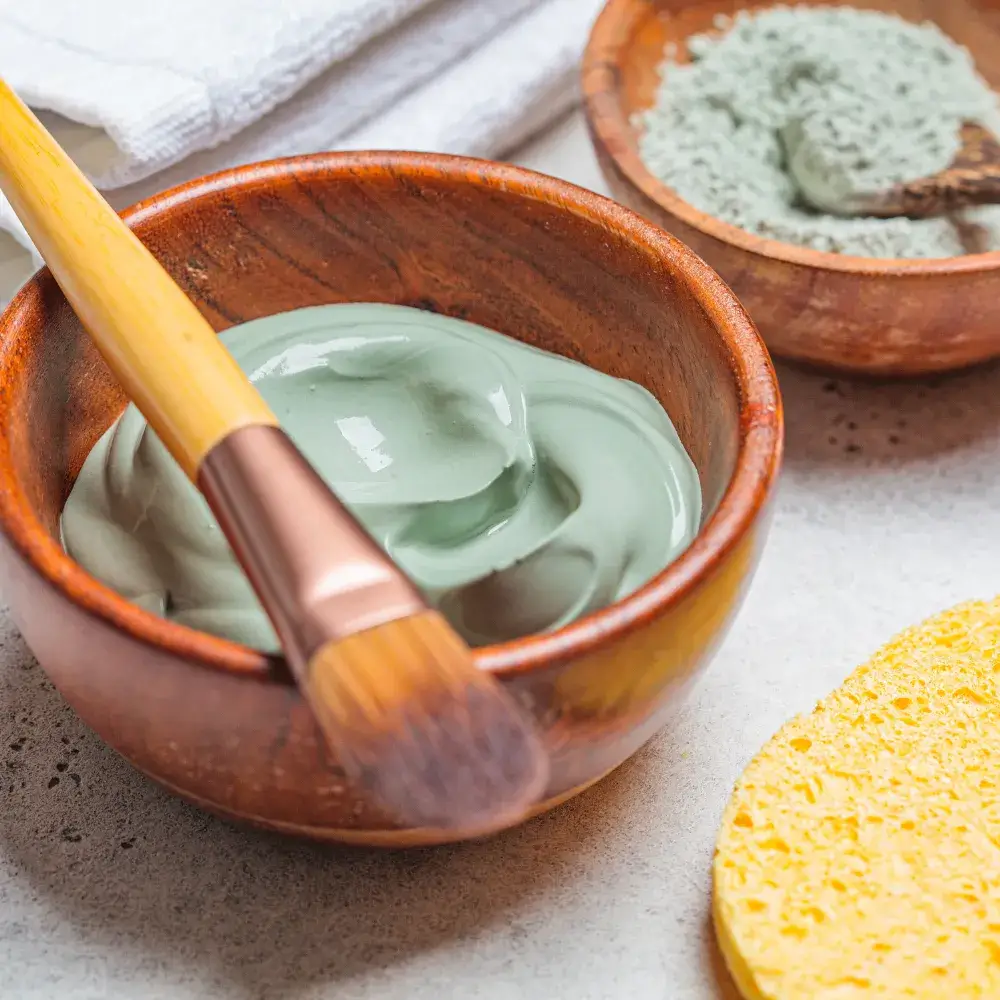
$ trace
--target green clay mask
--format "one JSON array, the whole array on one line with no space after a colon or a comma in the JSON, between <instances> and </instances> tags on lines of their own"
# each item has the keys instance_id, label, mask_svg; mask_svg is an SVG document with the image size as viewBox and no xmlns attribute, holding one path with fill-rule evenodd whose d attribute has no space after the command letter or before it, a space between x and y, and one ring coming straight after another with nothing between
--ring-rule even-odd
<instances>
[{"instance_id":1,"label":"green clay mask","mask_svg":"<svg viewBox=\"0 0 1000 1000\"><path fill-rule=\"evenodd\" d=\"M469 323L410 308L371 304L346 304L303 309L251 322L225 332L222 338L303 453L381 545L472 645L483 645L560 627L635 591L679 555L695 537L702 513L699 478L666 413L647 390ZM136 604L180 623L267 651L277 649L276 637L203 499L131 404L89 454L63 512L62 531L66 551L94 576Z\"/></svg>"}]
</instances>

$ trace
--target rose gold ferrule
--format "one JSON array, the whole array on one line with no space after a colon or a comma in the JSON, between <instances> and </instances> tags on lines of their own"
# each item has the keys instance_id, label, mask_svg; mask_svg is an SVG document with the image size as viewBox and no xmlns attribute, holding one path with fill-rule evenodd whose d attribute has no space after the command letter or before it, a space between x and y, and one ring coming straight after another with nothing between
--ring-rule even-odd
<instances>
[{"instance_id":1,"label":"rose gold ferrule","mask_svg":"<svg viewBox=\"0 0 1000 1000\"><path fill-rule=\"evenodd\" d=\"M299 671L324 644L427 609L418 591L340 502L281 429L255 426L234 431L207 454L199 470L198 484L274 626L293 670Z\"/></svg>"}]
</instances>

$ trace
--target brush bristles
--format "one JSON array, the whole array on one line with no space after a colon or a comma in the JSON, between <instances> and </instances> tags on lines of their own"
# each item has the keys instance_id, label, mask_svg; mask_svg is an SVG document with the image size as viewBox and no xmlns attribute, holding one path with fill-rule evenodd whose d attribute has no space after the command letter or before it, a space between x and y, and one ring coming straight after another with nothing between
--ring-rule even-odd
<instances>
[{"instance_id":1,"label":"brush bristles","mask_svg":"<svg viewBox=\"0 0 1000 1000\"><path fill-rule=\"evenodd\" d=\"M460 830L486 829L516 818L540 797L548 777L547 760L531 721L494 679L475 668L470 651L439 613L430 611L374 628L323 648L310 662L307 688L314 712L350 778L400 823L417 827Z\"/></svg>"}]
</instances>

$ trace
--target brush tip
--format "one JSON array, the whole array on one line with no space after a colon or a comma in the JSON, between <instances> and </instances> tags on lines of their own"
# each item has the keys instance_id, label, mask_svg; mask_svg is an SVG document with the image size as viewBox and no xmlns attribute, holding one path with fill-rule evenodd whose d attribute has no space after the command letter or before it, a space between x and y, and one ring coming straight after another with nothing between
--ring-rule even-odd
<instances>
[{"instance_id":1,"label":"brush tip","mask_svg":"<svg viewBox=\"0 0 1000 1000\"><path fill-rule=\"evenodd\" d=\"M310 687L317 712L345 770L364 791L399 822L414 827L468 831L489 830L519 819L543 794L548 777L547 757L532 719L492 677L476 668L470 650L437 612L428 612L372 629L326 648L313 662Z\"/></svg>"},{"instance_id":2,"label":"brush tip","mask_svg":"<svg viewBox=\"0 0 1000 1000\"><path fill-rule=\"evenodd\" d=\"M364 772L369 792L403 821L418 827L473 830L490 828L516 818L540 798L548 775L538 738L521 713L501 691L494 691L482 684L471 684L455 697L406 713L401 727L379 740Z\"/></svg>"}]
</instances>

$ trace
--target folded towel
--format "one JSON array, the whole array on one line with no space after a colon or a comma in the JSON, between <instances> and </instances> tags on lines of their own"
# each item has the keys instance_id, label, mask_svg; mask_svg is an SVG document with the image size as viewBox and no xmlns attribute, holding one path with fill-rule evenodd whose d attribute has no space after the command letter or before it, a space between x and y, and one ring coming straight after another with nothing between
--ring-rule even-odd
<instances>
[{"instance_id":1,"label":"folded towel","mask_svg":"<svg viewBox=\"0 0 1000 1000\"><path fill-rule=\"evenodd\" d=\"M140 181L112 199L124 207L151 193L216 170L275 157L342 148L344 137L416 94L419 105L425 85L455 63L459 64L500 32L522 38L529 23L518 16L542 4L544 0L449 0L434 4L367 45L351 59L336 65L270 114L221 145L196 154L155 176L153 184ZM549 60L541 60L537 68L543 71ZM580 0L586 7L592 0Z\"/></svg>"},{"instance_id":2,"label":"folded towel","mask_svg":"<svg viewBox=\"0 0 1000 1000\"><path fill-rule=\"evenodd\" d=\"M112 187L147 176L193 152L227 139L284 101L328 67L354 54L361 46L431 1L425 0L179 0L144 5L130 0L55 0L26 4L21 0L0 0L0 65L7 80L32 107L55 111L74 121L102 129L112 139L118 155L104 160L102 171L90 171L97 186Z\"/></svg>"},{"instance_id":3,"label":"folded towel","mask_svg":"<svg viewBox=\"0 0 1000 1000\"><path fill-rule=\"evenodd\" d=\"M401 149L448 152L487 157L504 154L574 105L578 97L578 65L591 26L605 0L550 0L382 115L344 138L338 145L350 149Z\"/></svg>"},{"instance_id":4,"label":"folded towel","mask_svg":"<svg viewBox=\"0 0 1000 1000\"><path fill-rule=\"evenodd\" d=\"M600 0L443 0L422 8L392 30L368 41L353 57L337 63L268 114L222 144L196 153L150 177L106 193L113 205L120 208L161 189L213 170L266 158L336 148L422 149L485 156L502 155L573 105L577 95L577 63ZM104 166L109 157L119 165L123 154L105 132L61 118L48 124L92 177L123 176ZM35 267L26 237L0 198L0 226L20 240L22 247L0 233L0 302L4 302ZM134 162L131 168L143 176L147 169Z\"/></svg>"}]
</instances>

